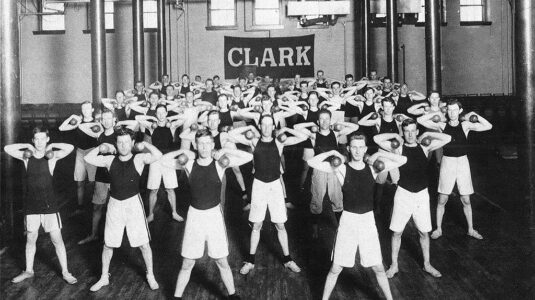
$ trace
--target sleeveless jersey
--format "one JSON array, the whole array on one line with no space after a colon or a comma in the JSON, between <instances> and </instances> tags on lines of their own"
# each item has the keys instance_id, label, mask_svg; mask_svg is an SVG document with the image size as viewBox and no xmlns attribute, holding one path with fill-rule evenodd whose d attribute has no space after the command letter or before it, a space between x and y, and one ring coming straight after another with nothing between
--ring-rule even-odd
<instances>
[{"instance_id":1,"label":"sleeveless jersey","mask_svg":"<svg viewBox=\"0 0 535 300\"><path fill-rule=\"evenodd\" d=\"M253 153L254 157L254 170L255 168L254 178L255 178L263 182L271 182L280 178L280 170L281 158L278 149L276 145L275 138L270 142L264 142L261 140L259 140Z\"/></svg>"},{"instance_id":2,"label":"sleeveless jersey","mask_svg":"<svg viewBox=\"0 0 535 300\"><path fill-rule=\"evenodd\" d=\"M28 160L25 176L26 184L24 190L24 198L23 207L25 215L32 214L49 214L58 212L58 204L53 185L53 175L50 174L49 163L45 157L38 159L32 156Z\"/></svg>"},{"instance_id":3,"label":"sleeveless jersey","mask_svg":"<svg viewBox=\"0 0 535 300\"><path fill-rule=\"evenodd\" d=\"M467 138L463 130L461 123L456 126L451 126L448 122L442 132L451 136L451 141L443 147L443 155L450 157L460 157L468 154L465 148L467 144Z\"/></svg>"},{"instance_id":4,"label":"sleeveless jersey","mask_svg":"<svg viewBox=\"0 0 535 300\"><path fill-rule=\"evenodd\" d=\"M428 160L421 146L412 147L408 147L403 145L402 155L407 156L407 163L403 165L399 168L400 174L400 178L398 185L406 190L411 192L416 193L428 187L428 176L427 172Z\"/></svg>"},{"instance_id":5,"label":"sleeveless jersey","mask_svg":"<svg viewBox=\"0 0 535 300\"><path fill-rule=\"evenodd\" d=\"M110 181L110 196L117 200L125 200L139 194L139 185L140 175L136 169L134 161L134 154L130 159L126 161L121 161L118 156L114 158L111 165L109 169Z\"/></svg>"},{"instance_id":6,"label":"sleeveless jersey","mask_svg":"<svg viewBox=\"0 0 535 300\"><path fill-rule=\"evenodd\" d=\"M333 150L337 150L338 145L336 137L333 131L331 129L329 133L327 136L325 136L319 133L320 132L316 133L316 138L314 150L316 155Z\"/></svg>"},{"instance_id":7,"label":"sleeveless jersey","mask_svg":"<svg viewBox=\"0 0 535 300\"><path fill-rule=\"evenodd\" d=\"M191 206L196 209L202 210L206 210L217 206L220 202L221 188L222 184L216 169L215 161L213 161L207 166L200 166L196 160L193 164L191 173L189 175L189 181L191 193Z\"/></svg>"},{"instance_id":8,"label":"sleeveless jersey","mask_svg":"<svg viewBox=\"0 0 535 300\"><path fill-rule=\"evenodd\" d=\"M366 164L362 170L358 170L351 168L347 162L346 164L346 173L343 185L342 184L343 202L343 206L344 210L352 213L363 214L373 210L375 180L373 177L370 167Z\"/></svg>"}]
</instances>

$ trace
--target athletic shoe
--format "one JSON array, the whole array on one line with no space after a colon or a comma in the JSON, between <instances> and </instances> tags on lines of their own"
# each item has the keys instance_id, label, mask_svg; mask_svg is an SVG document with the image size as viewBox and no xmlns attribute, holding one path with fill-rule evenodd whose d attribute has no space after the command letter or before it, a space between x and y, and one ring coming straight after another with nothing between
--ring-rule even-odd
<instances>
[{"instance_id":1,"label":"athletic shoe","mask_svg":"<svg viewBox=\"0 0 535 300\"><path fill-rule=\"evenodd\" d=\"M18 283L30 278L34 277L34 272L23 271L22 273L15 277L10 281L13 283Z\"/></svg>"},{"instance_id":2,"label":"athletic shoe","mask_svg":"<svg viewBox=\"0 0 535 300\"><path fill-rule=\"evenodd\" d=\"M77 283L77 280L71 273L67 272L68 273L63 273L63 278L67 283L72 285L73 284Z\"/></svg>"},{"instance_id":3,"label":"athletic shoe","mask_svg":"<svg viewBox=\"0 0 535 300\"><path fill-rule=\"evenodd\" d=\"M299 273L301 270L294 261L290 261L286 263L285 262L284 267L287 268L296 273Z\"/></svg>"},{"instance_id":4,"label":"athletic shoe","mask_svg":"<svg viewBox=\"0 0 535 300\"><path fill-rule=\"evenodd\" d=\"M148 274L146 275L147 281L149 285L152 290L155 290L159 288L159 286L153 274Z\"/></svg>"},{"instance_id":5,"label":"athletic shoe","mask_svg":"<svg viewBox=\"0 0 535 300\"><path fill-rule=\"evenodd\" d=\"M91 292L95 292L99 290L103 287L109 285L109 275L104 275L92 286L91 286L90 290Z\"/></svg>"},{"instance_id":6,"label":"athletic shoe","mask_svg":"<svg viewBox=\"0 0 535 300\"><path fill-rule=\"evenodd\" d=\"M254 264L253 264L249 262L245 262L241 269L240 270L240 274L245 275L249 273L253 268L254 270Z\"/></svg>"}]
</instances>

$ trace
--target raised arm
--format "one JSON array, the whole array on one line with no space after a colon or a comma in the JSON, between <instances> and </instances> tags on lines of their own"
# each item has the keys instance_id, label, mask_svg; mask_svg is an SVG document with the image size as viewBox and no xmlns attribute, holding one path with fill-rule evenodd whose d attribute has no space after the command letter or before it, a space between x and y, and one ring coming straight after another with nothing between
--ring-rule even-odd
<instances>
[{"instance_id":1,"label":"raised arm","mask_svg":"<svg viewBox=\"0 0 535 300\"><path fill-rule=\"evenodd\" d=\"M254 126L250 125L248 126L235 128L228 132L229 137L238 143L239 143L250 146L254 146L261 136L257 129ZM249 130L253 132L253 138L251 139L246 138L244 134Z\"/></svg>"},{"instance_id":2,"label":"raised arm","mask_svg":"<svg viewBox=\"0 0 535 300\"><path fill-rule=\"evenodd\" d=\"M412 101L419 101L427 99L425 98L427 97L423 94L417 91L413 90L414 91L409 91L408 94Z\"/></svg>"},{"instance_id":3,"label":"raised arm","mask_svg":"<svg viewBox=\"0 0 535 300\"><path fill-rule=\"evenodd\" d=\"M293 135L294 136L290 136L282 143L285 147L286 146L294 145L302 142L308 139L308 134L304 133L304 132L286 127L285 127L281 129L280 128L279 134L282 134L287 132Z\"/></svg>"},{"instance_id":4,"label":"raised arm","mask_svg":"<svg viewBox=\"0 0 535 300\"><path fill-rule=\"evenodd\" d=\"M54 153L54 158L58 159L62 159L68 155L73 151L74 147L73 145L65 143L52 143L47 146L46 151L48 151L53 150L53 151ZM52 149L57 149L56 151Z\"/></svg>"},{"instance_id":5,"label":"raised arm","mask_svg":"<svg viewBox=\"0 0 535 300\"><path fill-rule=\"evenodd\" d=\"M424 107L428 105L426 102L424 102L417 104L413 105L407 109L407 111L409 114L416 115L422 115L426 112L425 111Z\"/></svg>"},{"instance_id":6,"label":"raised arm","mask_svg":"<svg viewBox=\"0 0 535 300\"><path fill-rule=\"evenodd\" d=\"M371 119L372 115L378 114L379 113L371 112L359 120L358 123L359 125L364 126L370 127L373 126L380 126L381 120L380 116L374 119Z\"/></svg>"},{"instance_id":7,"label":"raised arm","mask_svg":"<svg viewBox=\"0 0 535 300\"><path fill-rule=\"evenodd\" d=\"M465 115L466 120L462 123L464 128L466 128L466 130L476 131L477 132L487 131L491 129L492 129L492 124L487 120L478 114L474 112L469 113ZM476 116L477 118L477 122L472 122L469 120L472 116Z\"/></svg>"},{"instance_id":8,"label":"raised arm","mask_svg":"<svg viewBox=\"0 0 535 300\"><path fill-rule=\"evenodd\" d=\"M217 151L217 152L214 158L219 159L222 155L226 155L229 159L229 164L226 168L236 167L240 166L253 160L253 156L254 155L248 152L236 149L226 148L222 148L221 150Z\"/></svg>"},{"instance_id":9,"label":"raised arm","mask_svg":"<svg viewBox=\"0 0 535 300\"><path fill-rule=\"evenodd\" d=\"M382 134L378 134L373 137L375 143L381 148L387 151L392 152L395 150L397 150L392 147L391 139L395 139L400 143L398 144L403 145L404 142L402 137L398 134L394 133L384 133Z\"/></svg>"},{"instance_id":10,"label":"raised arm","mask_svg":"<svg viewBox=\"0 0 535 300\"><path fill-rule=\"evenodd\" d=\"M162 153L156 147L151 144L144 141L143 142L139 142L142 146L144 148L148 150L150 154L150 157L149 155L145 156L144 163L146 164L150 164L157 161L162 158Z\"/></svg>"},{"instance_id":11,"label":"raised arm","mask_svg":"<svg viewBox=\"0 0 535 300\"><path fill-rule=\"evenodd\" d=\"M368 164L373 166L373 165L377 159L379 159L383 162L385 167L384 168L381 172L385 172L399 167L407 162L407 157L397 154L389 152L380 152L373 153L367 161Z\"/></svg>"},{"instance_id":12,"label":"raised arm","mask_svg":"<svg viewBox=\"0 0 535 300\"><path fill-rule=\"evenodd\" d=\"M340 158L343 162L345 161L345 157L337 151L335 150L330 150L332 151L325 152L317 155L307 161L307 163L310 167L326 173L333 173L335 170L331 164L330 162L326 161L326 159L332 156L336 156Z\"/></svg>"},{"instance_id":13,"label":"raised arm","mask_svg":"<svg viewBox=\"0 0 535 300\"><path fill-rule=\"evenodd\" d=\"M433 113L423 114L423 115L417 118L417 122L423 126L429 129L440 131L442 131L445 125L445 123L441 121L442 115L441 117L441 112L435 112ZM438 120L438 122L433 121L433 119Z\"/></svg>"},{"instance_id":14,"label":"raised arm","mask_svg":"<svg viewBox=\"0 0 535 300\"><path fill-rule=\"evenodd\" d=\"M101 124L98 122L93 122L89 123L83 123L79 125L79 129L87 135L93 138L98 138L101 133L103 132L103 128ZM98 130L95 129L99 128L98 129Z\"/></svg>"},{"instance_id":15,"label":"raised arm","mask_svg":"<svg viewBox=\"0 0 535 300\"><path fill-rule=\"evenodd\" d=\"M340 122L335 123L343 126L343 128L337 134L337 136L340 136L347 135L357 130L358 130L359 126L358 124L350 123L352 122L348 122L338 121Z\"/></svg>"},{"instance_id":16,"label":"raised arm","mask_svg":"<svg viewBox=\"0 0 535 300\"><path fill-rule=\"evenodd\" d=\"M78 115L72 115L64 121L59 127L58 129L61 131L68 131L76 129L78 126L82 121L82 117ZM70 124L72 120L73 124L74 123L74 125ZM74 122L75 120L76 122L75 124Z\"/></svg>"},{"instance_id":17,"label":"raised arm","mask_svg":"<svg viewBox=\"0 0 535 300\"><path fill-rule=\"evenodd\" d=\"M95 166L100 167L104 167L109 168L114 157L115 156L109 156L99 155L99 147L95 147L95 148L91 150L88 154L84 156L84 160L88 163Z\"/></svg>"},{"instance_id":18,"label":"raised arm","mask_svg":"<svg viewBox=\"0 0 535 300\"><path fill-rule=\"evenodd\" d=\"M427 137L431 138L431 143L427 146L421 146L429 152L433 151L442 147L451 141L451 136L447 134L435 132L425 132L419 137L418 141L420 144L422 140Z\"/></svg>"},{"instance_id":19,"label":"raised arm","mask_svg":"<svg viewBox=\"0 0 535 300\"><path fill-rule=\"evenodd\" d=\"M182 170L186 169L187 163L191 162L195 159L196 156L195 153L189 150L183 149L179 149L181 150L172 151L167 153L162 156L161 160L163 165L170 168ZM175 161L177 157L182 154L186 155L187 159L186 163L181 163L177 161Z\"/></svg>"},{"instance_id":20,"label":"raised arm","mask_svg":"<svg viewBox=\"0 0 535 300\"><path fill-rule=\"evenodd\" d=\"M29 150L33 153L37 152L36 151L36 150L32 144L26 143L18 143L16 144L7 145L4 147L4 151L9 155L16 159L22 160L26 159L24 157L24 150Z\"/></svg>"}]
</instances>

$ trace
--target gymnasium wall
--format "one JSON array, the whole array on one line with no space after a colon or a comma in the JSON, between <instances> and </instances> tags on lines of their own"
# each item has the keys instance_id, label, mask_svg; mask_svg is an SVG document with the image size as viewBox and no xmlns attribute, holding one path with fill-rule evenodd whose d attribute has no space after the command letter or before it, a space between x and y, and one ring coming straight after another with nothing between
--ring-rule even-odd
<instances>
[{"instance_id":1,"label":"gymnasium wall","mask_svg":"<svg viewBox=\"0 0 535 300\"><path fill-rule=\"evenodd\" d=\"M315 68L324 70L328 78L343 78L343 74L360 72L360 64L355 64L355 56L360 58L360 49L355 44L353 14L339 18L336 25L319 29L297 29L297 18L283 18L282 29L265 30L259 31L252 28L252 1L237 0L238 30L207 30L207 5L205 1L186 1L183 12L168 7L167 31L168 72L175 81L184 73L206 77L224 73L223 58L223 39L224 35L244 37L273 37L315 34ZM87 6L83 4L67 4L65 17L66 33L58 35L36 35L32 32L38 28L38 16L23 16L21 23L21 41L22 103L72 103L91 99L91 58L90 35L81 32L87 28ZM491 26L459 26L458 0L447 0L447 26L442 27L443 90L445 94L496 93L508 94L512 91L511 74L511 17L506 1L488 1ZM130 4L118 2L115 7L115 33L107 33L107 71L109 96L118 88L126 89L133 86L132 18ZM399 28L399 45L405 44L406 50L406 81L411 87L425 92L425 51L424 28L413 25L404 25ZM386 74L386 27L373 27L372 32L371 65L381 74ZM147 85L157 79L157 44L155 32L145 32L145 64ZM402 52L399 52L400 76L402 80Z\"/></svg>"}]
</instances>

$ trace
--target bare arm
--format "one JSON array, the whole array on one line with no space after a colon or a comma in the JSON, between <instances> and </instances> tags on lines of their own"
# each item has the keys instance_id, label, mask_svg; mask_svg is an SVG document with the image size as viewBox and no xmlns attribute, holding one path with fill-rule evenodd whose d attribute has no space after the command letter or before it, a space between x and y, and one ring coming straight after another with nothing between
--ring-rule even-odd
<instances>
[{"instance_id":1,"label":"bare arm","mask_svg":"<svg viewBox=\"0 0 535 300\"><path fill-rule=\"evenodd\" d=\"M342 125L343 126L342 130L337 133L337 136L347 135L357 130L358 130L359 126L360 125L349 122L337 122L336 124Z\"/></svg>"},{"instance_id":2,"label":"bare arm","mask_svg":"<svg viewBox=\"0 0 535 300\"><path fill-rule=\"evenodd\" d=\"M492 124L487 120L481 116L474 112L470 112L465 116L468 120L473 115L477 116L478 121L474 123L473 123L469 121L464 121L462 126L468 130L479 132L486 131L492 129Z\"/></svg>"},{"instance_id":3,"label":"bare arm","mask_svg":"<svg viewBox=\"0 0 535 300\"><path fill-rule=\"evenodd\" d=\"M53 148L57 149L58 150L54 150L54 158L58 159L62 159L68 155L73 151L74 147L73 145L65 143L52 143L47 146L46 151L53 150Z\"/></svg>"},{"instance_id":4,"label":"bare arm","mask_svg":"<svg viewBox=\"0 0 535 300\"><path fill-rule=\"evenodd\" d=\"M390 140L395 139L401 144L399 145L403 145L404 142L400 135L395 133L384 133L382 134L378 134L374 136L374 142L381 148L387 151L392 152L396 150L397 149L392 148L392 144Z\"/></svg>"},{"instance_id":5,"label":"bare arm","mask_svg":"<svg viewBox=\"0 0 535 300\"><path fill-rule=\"evenodd\" d=\"M88 153L84 156L84 160L88 163L95 166L100 167L104 167L109 168L114 157L115 156L109 156L99 155L99 147L96 147L93 149Z\"/></svg>"},{"instance_id":6,"label":"bare arm","mask_svg":"<svg viewBox=\"0 0 535 300\"><path fill-rule=\"evenodd\" d=\"M439 112L434 112L436 113L432 113L424 114L417 118L417 122L423 126L430 129L440 131L444 128L445 124L445 123L441 121L437 123L431 119L435 116L439 116L437 117L441 118L441 113Z\"/></svg>"},{"instance_id":7,"label":"bare arm","mask_svg":"<svg viewBox=\"0 0 535 300\"><path fill-rule=\"evenodd\" d=\"M330 150L332 151L325 152L317 155L307 161L307 163L310 167L326 173L333 173L334 171L333 167L332 167L330 162L326 161L326 159L332 156L336 156L340 158L343 162L345 161L345 157L337 151L335 150Z\"/></svg>"},{"instance_id":8,"label":"bare arm","mask_svg":"<svg viewBox=\"0 0 535 300\"><path fill-rule=\"evenodd\" d=\"M442 147L451 141L451 136L447 134L435 132L425 132L418 139L419 143L426 137L427 137L431 138L431 142L429 146L423 146L422 144L422 148L426 149L428 153Z\"/></svg>"},{"instance_id":9,"label":"bare arm","mask_svg":"<svg viewBox=\"0 0 535 300\"><path fill-rule=\"evenodd\" d=\"M76 129L78 126L82 121L82 120L81 116L77 115L72 115L64 121L59 127L58 129L61 131L68 131ZM72 125L70 124L71 120L76 120L76 124Z\"/></svg>"},{"instance_id":10,"label":"bare arm","mask_svg":"<svg viewBox=\"0 0 535 300\"><path fill-rule=\"evenodd\" d=\"M16 144L6 145L3 150L9 155L16 159L23 160L24 160L23 151L27 149L34 153L36 152L36 150L32 144L26 143L20 143Z\"/></svg>"}]
</instances>

